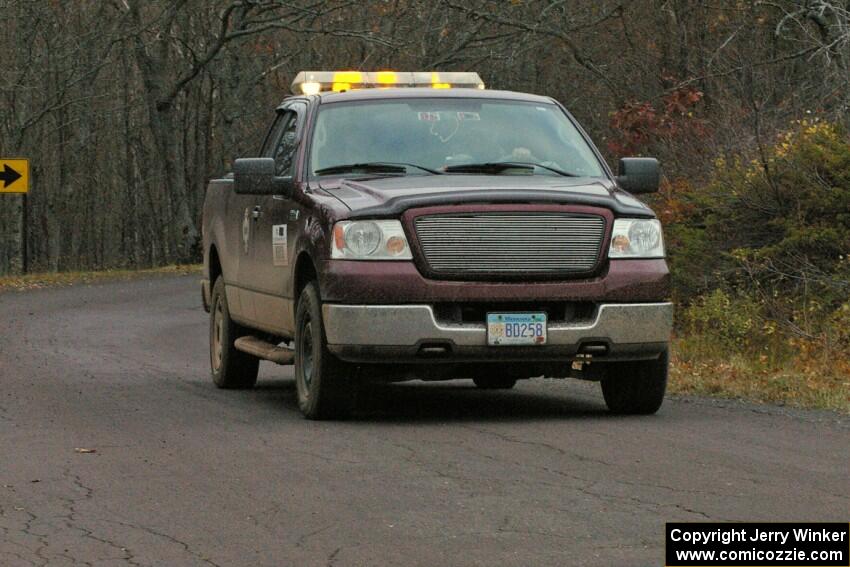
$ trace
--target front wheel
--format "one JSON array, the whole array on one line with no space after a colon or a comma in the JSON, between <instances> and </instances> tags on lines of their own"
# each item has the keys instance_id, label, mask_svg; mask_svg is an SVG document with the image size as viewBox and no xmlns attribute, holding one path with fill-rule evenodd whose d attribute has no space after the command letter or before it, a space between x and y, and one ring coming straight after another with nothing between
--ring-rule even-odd
<instances>
[{"instance_id":1,"label":"front wheel","mask_svg":"<svg viewBox=\"0 0 850 567\"><path fill-rule=\"evenodd\" d=\"M327 348L321 312L321 303L317 283L309 282L301 294L296 313L295 354L295 372L296 386L299 408L303 415L309 419L341 419L349 416L353 409L356 395L356 391L351 375L351 367L335 357Z\"/></svg>"},{"instance_id":2,"label":"front wheel","mask_svg":"<svg viewBox=\"0 0 850 567\"><path fill-rule=\"evenodd\" d=\"M616 363L607 364L606 375L601 384L603 395L608 408L614 413L627 414L654 414L662 405L667 383L669 355L666 349L657 360Z\"/></svg>"}]
</instances>

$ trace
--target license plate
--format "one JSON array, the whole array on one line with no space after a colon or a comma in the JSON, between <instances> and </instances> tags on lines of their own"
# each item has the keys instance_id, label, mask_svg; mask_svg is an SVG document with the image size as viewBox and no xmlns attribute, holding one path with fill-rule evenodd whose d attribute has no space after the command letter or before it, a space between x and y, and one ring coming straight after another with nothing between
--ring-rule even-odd
<instances>
[{"instance_id":1,"label":"license plate","mask_svg":"<svg viewBox=\"0 0 850 567\"><path fill-rule=\"evenodd\" d=\"M547 313L487 313L487 335L488 345L494 346L515 345L542 345L546 343L547 337Z\"/></svg>"}]
</instances>

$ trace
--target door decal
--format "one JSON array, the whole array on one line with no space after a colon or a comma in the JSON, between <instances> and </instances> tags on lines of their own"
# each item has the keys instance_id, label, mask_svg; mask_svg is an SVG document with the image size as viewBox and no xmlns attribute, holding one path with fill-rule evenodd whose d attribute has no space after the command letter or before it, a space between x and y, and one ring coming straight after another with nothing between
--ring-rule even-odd
<instances>
[{"instance_id":1,"label":"door decal","mask_svg":"<svg viewBox=\"0 0 850 567\"><path fill-rule=\"evenodd\" d=\"M288 265L287 238L287 225L283 224L281 225L272 225L272 232L273 260L273 266L284 266Z\"/></svg>"}]
</instances>

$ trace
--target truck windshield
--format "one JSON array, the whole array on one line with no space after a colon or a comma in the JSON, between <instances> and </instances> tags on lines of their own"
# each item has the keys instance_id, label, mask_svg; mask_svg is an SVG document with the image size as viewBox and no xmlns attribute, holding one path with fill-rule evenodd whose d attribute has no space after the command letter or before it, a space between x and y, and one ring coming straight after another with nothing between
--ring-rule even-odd
<instances>
[{"instance_id":1,"label":"truck windshield","mask_svg":"<svg viewBox=\"0 0 850 567\"><path fill-rule=\"evenodd\" d=\"M431 170L453 174L528 174L600 177L604 175L601 165L583 137L559 107L553 104L498 100L473 99L424 98L403 100L357 101L327 104L320 107L312 140L310 163L311 176L364 173L363 164L408 164L397 173L428 175ZM518 167L493 166L501 163L513 163Z\"/></svg>"}]
</instances>

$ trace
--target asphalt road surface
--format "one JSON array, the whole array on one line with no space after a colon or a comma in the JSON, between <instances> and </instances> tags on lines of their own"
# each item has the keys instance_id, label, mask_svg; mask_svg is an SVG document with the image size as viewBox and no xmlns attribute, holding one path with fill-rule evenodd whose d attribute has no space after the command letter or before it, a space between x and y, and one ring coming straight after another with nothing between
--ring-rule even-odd
<instances>
[{"instance_id":1,"label":"asphalt road surface","mask_svg":"<svg viewBox=\"0 0 850 567\"><path fill-rule=\"evenodd\" d=\"M348 422L308 422L298 414L291 369L263 363L258 387L252 391L217 391L208 377L207 315L201 310L197 277L173 277L0 294L0 565L275 565L590 565L663 566L663 530L665 521L794 520L846 521L850 515L850 425L840 415L692 399L669 399L658 415L646 417L609 416L596 386L568 380L530 380L507 392L477 391L469 381L398 384L377 389L358 418Z\"/></svg>"}]
</instances>

